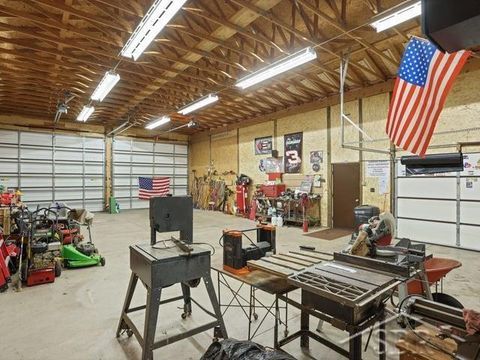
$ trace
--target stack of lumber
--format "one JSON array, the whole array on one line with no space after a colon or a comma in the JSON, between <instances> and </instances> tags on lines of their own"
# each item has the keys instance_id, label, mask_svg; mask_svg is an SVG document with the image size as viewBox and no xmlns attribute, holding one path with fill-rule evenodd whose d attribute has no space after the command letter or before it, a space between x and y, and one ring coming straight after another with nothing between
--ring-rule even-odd
<instances>
[{"instance_id":1,"label":"stack of lumber","mask_svg":"<svg viewBox=\"0 0 480 360\"><path fill-rule=\"evenodd\" d=\"M247 261L248 268L261 270L283 277L287 277L298 271L301 271L310 266L321 263L323 261L329 261L333 259L333 254L315 251L296 250L285 253L281 253L256 260Z\"/></svg>"}]
</instances>

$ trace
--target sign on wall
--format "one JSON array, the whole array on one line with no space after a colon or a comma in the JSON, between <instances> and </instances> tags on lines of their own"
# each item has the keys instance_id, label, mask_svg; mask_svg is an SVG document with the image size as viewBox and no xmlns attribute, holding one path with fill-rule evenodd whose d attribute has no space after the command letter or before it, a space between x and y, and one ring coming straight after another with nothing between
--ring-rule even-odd
<instances>
[{"instance_id":1,"label":"sign on wall","mask_svg":"<svg viewBox=\"0 0 480 360\"><path fill-rule=\"evenodd\" d=\"M311 151L310 154L310 162L313 171L317 172L321 170L321 165L323 162L323 151L317 151L319 150L315 151Z\"/></svg>"},{"instance_id":2,"label":"sign on wall","mask_svg":"<svg viewBox=\"0 0 480 360\"><path fill-rule=\"evenodd\" d=\"M301 173L302 163L303 132L298 132L300 133L286 134L284 137L284 149L285 169L285 173Z\"/></svg>"},{"instance_id":3,"label":"sign on wall","mask_svg":"<svg viewBox=\"0 0 480 360\"><path fill-rule=\"evenodd\" d=\"M272 136L270 136L266 137L256 138L254 143L255 149L255 155L262 155L271 154L273 147Z\"/></svg>"}]
</instances>

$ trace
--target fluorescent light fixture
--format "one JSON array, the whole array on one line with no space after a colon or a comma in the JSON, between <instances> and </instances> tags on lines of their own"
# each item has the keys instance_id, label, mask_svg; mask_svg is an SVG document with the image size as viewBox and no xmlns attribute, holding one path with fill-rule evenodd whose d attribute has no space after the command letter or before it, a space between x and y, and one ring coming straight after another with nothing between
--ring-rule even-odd
<instances>
[{"instance_id":1,"label":"fluorescent light fixture","mask_svg":"<svg viewBox=\"0 0 480 360\"><path fill-rule=\"evenodd\" d=\"M156 128L167 123L171 121L170 117L166 116L164 116L150 123L145 126L146 129L151 130Z\"/></svg>"},{"instance_id":2,"label":"fluorescent light fixture","mask_svg":"<svg viewBox=\"0 0 480 360\"><path fill-rule=\"evenodd\" d=\"M239 80L235 85L240 88L244 89L264 81L277 75L285 72L308 62L316 58L317 54L313 48L308 47L300 51L275 62L270 65L247 76Z\"/></svg>"},{"instance_id":3,"label":"fluorescent light fixture","mask_svg":"<svg viewBox=\"0 0 480 360\"><path fill-rule=\"evenodd\" d=\"M209 95L202 98L186 106L177 112L183 115L186 115L206 106L218 101L219 97L218 96L213 94L209 94Z\"/></svg>"},{"instance_id":4,"label":"fluorescent light fixture","mask_svg":"<svg viewBox=\"0 0 480 360\"><path fill-rule=\"evenodd\" d=\"M106 96L118 82L120 80L120 76L112 71L107 71L104 76L93 93L91 97L92 100L101 102L102 101L103 101Z\"/></svg>"},{"instance_id":5,"label":"fluorescent light fixture","mask_svg":"<svg viewBox=\"0 0 480 360\"><path fill-rule=\"evenodd\" d=\"M159 33L168 23L184 4L187 0L155 0L150 8L128 40L121 52L121 55L125 57L132 58L135 62L148 46L156 37Z\"/></svg>"},{"instance_id":6,"label":"fluorescent light fixture","mask_svg":"<svg viewBox=\"0 0 480 360\"><path fill-rule=\"evenodd\" d=\"M86 122L90 116L91 116L95 109L93 106L84 106L82 110L78 116L77 117L77 121L79 121Z\"/></svg>"},{"instance_id":7,"label":"fluorescent light fixture","mask_svg":"<svg viewBox=\"0 0 480 360\"><path fill-rule=\"evenodd\" d=\"M381 32L420 15L422 11L421 6L421 2L419 1L408 6L387 15L383 16L379 19L371 23L371 26L375 28L377 32Z\"/></svg>"}]
</instances>

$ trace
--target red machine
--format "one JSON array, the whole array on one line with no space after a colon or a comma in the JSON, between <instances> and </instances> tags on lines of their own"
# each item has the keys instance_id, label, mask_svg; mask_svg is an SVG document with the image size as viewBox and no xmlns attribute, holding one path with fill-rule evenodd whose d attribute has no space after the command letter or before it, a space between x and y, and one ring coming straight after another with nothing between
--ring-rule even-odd
<instances>
[{"instance_id":1,"label":"red machine","mask_svg":"<svg viewBox=\"0 0 480 360\"><path fill-rule=\"evenodd\" d=\"M18 256L19 252L19 248L13 242L9 244L6 243L1 232L0 233L0 292L4 291L8 288L8 284L11 275L9 267L13 264L13 260Z\"/></svg>"},{"instance_id":2,"label":"red machine","mask_svg":"<svg viewBox=\"0 0 480 360\"><path fill-rule=\"evenodd\" d=\"M251 179L247 176L242 174L237 178L236 185L236 204L237 210L236 212L238 215L247 216L248 212L247 202L248 194L248 187L251 183Z\"/></svg>"}]
</instances>

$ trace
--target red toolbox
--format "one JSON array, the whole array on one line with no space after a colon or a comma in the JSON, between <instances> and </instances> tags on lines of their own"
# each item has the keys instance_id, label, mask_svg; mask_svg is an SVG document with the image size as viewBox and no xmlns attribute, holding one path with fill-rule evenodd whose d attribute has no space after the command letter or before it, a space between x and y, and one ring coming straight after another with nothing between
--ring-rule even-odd
<instances>
[{"instance_id":1,"label":"red toolbox","mask_svg":"<svg viewBox=\"0 0 480 360\"><path fill-rule=\"evenodd\" d=\"M286 184L276 184L274 185L261 185L261 190L267 198L268 197L276 197L280 196L282 192L285 192L286 188Z\"/></svg>"}]
</instances>

